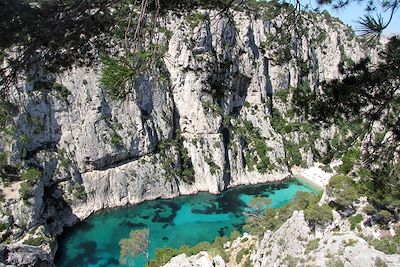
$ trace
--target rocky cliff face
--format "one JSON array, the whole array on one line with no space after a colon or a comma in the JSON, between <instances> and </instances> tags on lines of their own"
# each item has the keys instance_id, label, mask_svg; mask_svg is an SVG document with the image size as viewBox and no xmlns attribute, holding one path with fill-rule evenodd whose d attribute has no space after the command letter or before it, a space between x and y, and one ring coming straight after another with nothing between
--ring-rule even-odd
<instances>
[{"instance_id":1,"label":"rocky cliff face","mask_svg":"<svg viewBox=\"0 0 400 267\"><path fill-rule=\"evenodd\" d=\"M400 259L400 255L388 255L370 246L367 241L348 229L348 227L338 215L336 221L332 224L323 229L312 230L305 219L303 211L295 211L292 216L279 228L275 232L269 231L259 238L246 235L247 242L255 240L250 248L245 242L241 241L245 237L240 237L231 244L226 244L227 247L226 252L231 255L228 262L224 262L218 261L219 266L248 266L244 260L238 263L235 259L240 251L247 249L250 255L247 264L258 267L275 266L357 266L399 266ZM197 266L205 252L198 254L187 258L185 254L174 257L166 266ZM246 254L243 258L248 257Z\"/></svg>"},{"instance_id":2,"label":"rocky cliff face","mask_svg":"<svg viewBox=\"0 0 400 267\"><path fill-rule=\"evenodd\" d=\"M251 256L253 266L291 266L291 264L299 265L324 266L377 266L379 261L386 263L390 266L396 266L400 259L399 255L388 255L368 245L367 241L357 235L348 229L343 231L338 229L345 228L342 220L338 219L331 225L321 231L312 231L308 225L304 218L304 213L302 212L294 212L292 217L285 222L276 232L266 232L257 245L257 247Z\"/></svg>"},{"instance_id":3,"label":"rocky cliff face","mask_svg":"<svg viewBox=\"0 0 400 267\"><path fill-rule=\"evenodd\" d=\"M124 100L111 98L99 84L100 67L86 68L77 67L58 75L45 71L40 64L12 92L12 100L19 112L14 117L15 126L2 136L1 149L7 153L7 166L26 170L39 169L42 175L31 185L22 202L19 195L6 194L1 221L8 226L1 236L9 242L32 244L32 239L41 240L41 247L53 256L54 250L54 236L61 231L64 224L71 224L101 209L135 203L160 197L166 198L203 191L215 193L232 186L280 180L290 176L289 154L281 133L273 127L271 112L274 108L285 115L290 108L290 93L286 100L275 96L277 92L298 86L305 79L312 90L319 90L320 82L340 76L339 68L346 58L356 61L368 54L355 39L351 37L347 27L323 15L315 16L318 28L306 23L302 26L307 33L302 38L295 38L292 32L288 50L292 59L276 59L276 46L287 46L289 43L275 44L276 26L283 21L279 16L274 23L258 15L238 12L231 18L212 10L197 10L189 14L170 13L166 18L166 26L173 35L161 41L168 44L168 50L163 60L167 74L166 81L145 73L136 78L128 96ZM313 164L313 150L308 147L299 147L298 152L304 165ZM322 129L316 140L317 151L325 150L323 139L332 135L335 129ZM302 141L302 132L287 135L296 146ZM189 20L194 13L204 14L204 20L195 24ZM3 261L18 265L18 261L9 256ZM13 182L16 191L22 186L22 182Z\"/></svg>"}]
</instances>

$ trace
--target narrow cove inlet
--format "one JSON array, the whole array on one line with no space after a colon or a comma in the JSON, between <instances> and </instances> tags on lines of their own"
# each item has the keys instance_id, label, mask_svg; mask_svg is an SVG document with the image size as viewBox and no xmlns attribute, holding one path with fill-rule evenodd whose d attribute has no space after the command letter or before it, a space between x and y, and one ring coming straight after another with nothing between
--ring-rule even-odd
<instances>
[{"instance_id":1,"label":"narrow cove inlet","mask_svg":"<svg viewBox=\"0 0 400 267\"><path fill-rule=\"evenodd\" d=\"M106 210L95 214L71 228L67 228L59 239L59 246L56 258L56 265L61 267L74 266L119 266L119 240L128 237L131 230L148 228L150 233L150 256L153 257L157 248L168 247L178 248L185 244L192 245L205 241L212 241L218 236L228 235L234 230L241 230L246 218L244 214L248 202L256 196L268 197L272 202L271 207L277 208L289 203L297 191L310 192L317 192L314 188L295 179L285 182L246 186L241 186L227 190L218 195L202 192L194 195L177 197L173 199L162 199L149 201L136 205L122 208ZM145 257L137 257L135 261L135 266L145 266Z\"/></svg>"}]
</instances>

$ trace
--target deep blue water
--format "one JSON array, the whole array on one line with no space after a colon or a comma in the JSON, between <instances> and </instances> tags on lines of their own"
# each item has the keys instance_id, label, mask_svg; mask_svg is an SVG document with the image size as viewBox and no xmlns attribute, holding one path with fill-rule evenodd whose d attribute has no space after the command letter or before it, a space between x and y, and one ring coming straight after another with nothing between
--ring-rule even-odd
<instances>
[{"instance_id":1,"label":"deep blue water","mask_svg":"<svg viewBox=\"0 0 400 267\"><path fill-rule=\"evenodd\" d=\"M148 201L137 205L104 211L93 215L71 228L67 228L59 239L59 247L56 257L56 265L61 267L98 266L119 266L119 240L128 237L131 230L136 229L148 228L150 232L150 256L154 256L155 249L168 246L177 248L185 244L194 245L203 241L212 241L218 236L228 235L235 229L240 231L245 219L243 212L248 202L258 194L272 199L272 208L280 207L288 203L298 191L315 192L315 189L296 180L283 182L249 186L242 186L230 189L218 195L214 195L202 192L195 195L178 197L170 200L160 200ZM135 259L135 266L144 266L144 257Z\"/></svg>"}]
</instances>

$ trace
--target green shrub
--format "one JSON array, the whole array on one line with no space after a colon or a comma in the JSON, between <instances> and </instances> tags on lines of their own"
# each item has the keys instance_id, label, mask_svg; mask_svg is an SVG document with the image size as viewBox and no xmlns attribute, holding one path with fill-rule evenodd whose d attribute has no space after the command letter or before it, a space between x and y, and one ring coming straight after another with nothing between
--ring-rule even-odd
<instances>
[{"instance_id":1,"label":"green shrub","mask_svg":"<svg viewBox=\"0 0 400 267\"><path fill-rule=\"evenodd\" d=\"M398 226L396 230L396 235L394 237L394 241L398 244L400 245L400 226Z\"/></svg>"},{"instance_id":2,"label":"green shrub","mask_svg":"<svg viewBox=\"0 0 400 267\"><path fill-rule=\"evenodd\" d=\"M285 103L286 101L287 103L289 92L290 94L290 90L288 89L280 89L282 90L277 91L274 93L276 97L278 97L281 101Z\"/></svg>"},{"instance_id":3,"label":"green shrub","mask_svg":"<svg viewBox=\"0 0 400 267\"><path fill-rule=\"evenodd\" d=\"M23 144L28 144L29 142L29 136L25 134L21 134L19 138L20 142Z\"/></svg>"},{"instance_id":4,"label":"green shrub","mask_svg":"<svg viewBox=\"0 0 400 267\"><path fill-rule=\"evenodd\" d=\"M343 245L344 243L345 247L350 246L354 246L358 241L353 239L349 239L347 240L343 240Z\"/></svg>"},{"instance_id":5,"label":"green shrub","mask_svg":"<svg viewBox=\"0 0 400 267\"><path fill-rule=\"evenodd\" d=\"M8 228L8 224L4 223L0 223L0 232L2 232Z\"/></svg>"},{"instance_id":6,"label":"green shrub","mask_svg":"<svg viewBox=\"0 0 400 267\"><path fill-rule=\"evenodd\" d=\"M73 187L72 189L72 193L75 198L81 200L85 200L87 196L85 189L85 187L81 184L76 183Z\"/></svg>"},{"instance_id":7,"label":"green shrub","mask_svg":"<svg viewBox=\"0 0 400 267\"><path fill-rule=\"evenodd\" d=\"M389 211L393 210L400 205L400 185L399 181L400 173L400 164L388 164L385 162L381 162L379 170L371 171L367 172L366 176L362 177L359 182L359 187L362 193L368 197L368 201L374 205L374 207L380 207L380 209L384 209Z\"/></svg>"},{"instance_id":8,"label":"green shrub","mask_svg":"<svg viewBox=\"0 0 400 267\"><path fill-rule=\"evenodd\" d=\"M194 182L194 171L191 159L189 156L187 149L183 147L183 139L178 131L175 136L171 141L160 143L158 147L162 162L162 166L165 172L168 179L179 177L186 183L190 184ZM179 158L177 163L173 157L167 156L166 151L173 148L173 151L177 151L179 153L178 156ZM204 142L200 138L200 143Z\"/></svg>"},{"instance_id":9,"label":"green shrub","mask_svg":"<svg viewBox=\"0 0 400 267\"><path fill-rule=\"evenodd\" d=\"M373 205L369 204L367 205L363 208L363 212L364 212L369 215L373 214L375 211L375 209Z\"/></svg>"},{"instance_id":10,"label":"green shrub","mask_svg":"<svg viewBox=\"0 0 400 267\"><path fill-rule=\"evenodd\" d=\"M344 267L344 263L339 258L335 258L333 259L329 259L328 263L327 264L328 267Z\"/></svg>"},{"instance_id":11,"label":"green shrub","mask_svg":"<svg viewBox=\"0 0 400 267\"><path fill-rule=\"evenodd\" d=\"M298 265L297 259L290 255L286 255L286 258L285 256L284 261L288 267L297 267Z\"/></svg>"},{"instance_id":12,"label":"green shrub","mask_svg":"<svg viewBox=\"0 0 400 267\"><path fill-rule=\"evenodd\" d=\"M385 253L386 254L393 254L397 253L397 245L393 238L387 237L380 239L373 239L369 241L369 244L373 246L376 249Z\"/></svg>"},{"instance_id":13,"label":"green shrub","mask_svg":"<svg viewBox=\"0 0 400 267\"><path fill-rule=\"evenodd\" d=\"M324 172L331 173L333 172L332 168L327 164L324 164L321 168Z\"/></svg>"},{"instance_id":14,"label":"green shrub","mask_svg":"<svg viewBox=\"0 0 400 267\"><path fill-rule=\"evenodd\" d=\"M378 213L378 214L381 218L383 220L383 224L387 224L393 217L393 214L390 212L386 210L380 210Z\"/></svg>"},{"instance_id":15,"label":"green shrub","mask_svg":"<svg viewBox=\"0 0 400 267\"><path fill-rule=\"evenodd\" d=\"M122 137L120 135L115 132L111 135L111 143L115 146L116 146L120 145L122 141Z\"/></svg>"},{"instance_id":16,"label":"green shrub","mask_svg":"<svg viewBox=\"0 0 400 267\"><path fill-rule=\"evenodd\" d=\"M315 203L314 203L310 205L305 209L305 219L313 224L317 224L322 225L333 221L332 209L327 204L323 204L322 207Z\"/></svg>"},{"instance_id":17,"label":"green shrub","mask_svg":"<svg viewBox=\"0 0 400 267\"><path fill-rule=\"evenodd\" d=\"M154 259L151 259L147 266L152 267L157 267L165 265L170 259L178 255L179 255L180 250L173 248L168 247L164 248L159 248L156 250Z\"/></svg>"},{"instance_id":18,"label":"green shrub","mask_svg":"<svg viewBox=\"0 0 400 267\"><path fill-rule=\"evenodd\" d=\"M207 17L206 15L199 12L197 12L190 15L186 18L188 22L192 29L196 27L204 21Z\"/></svg>"},{"instance_id":19,"label":"green shrub","mask_svg":"<svg viewBox=\"0 0 400 267\"><path fill-rule=\"evenodd\" d=\"M188 154L188 150L185 148L181 148L183 149L180 149L181 162L182 166L181 177L184 182L191 184L194 182L194 171L191 159Z\"/></svg>"},{"instance_id":20,"label":"green shrub","mask_svg":"<svg viewBox=\"0 0 400 267\"><path fill-rule=\"evenodd\" d=\"M271 125L275 131L281 134L285 133L286 132L285 129L287 123L283 116L281 114L278 109L274 108L272 110Z\"/></svg>"},{"instance_id":21,"label":"green shrub","mask_svg":"<svg viewBox=\"0 0 400 267\"><path fill-rule=\"evenodd\" d=\"M338 166L338 172L344 174L345 174L349 173L352 169L356 160L359 158L360 152L360 148L358 147L350 149L344 154L344 155L342 159L343 162L342 165Z\"/></svg>"},{"instance_id":22,"label":"green shrub","mask_svg":"<svg viewBox=\"0 0 400 267\"><path fill-rule=\"evenodd\" d=\"M249 249L241 249L236 256L236 260L235 258L237 264L240 264L243 258L243 256L248 255L249 253Z\"/></svg>"},{"instance_id":23,"label":"green shrub","mask_svg":"<svg viewBox=\"0 0 400 267\"><path fill-rule=\"evenodd\" d=\"M265 155L263 156L262 156L258 163L256 165L258 171L263 174L265 173L272 168L271 161L270 163L269 157L268 159Z\"/></svg>"},{"instance_id":24,"label":"green shrub","mask_svg":"<svg viewBox=\"0 0 400 267\"><path fill-rule=\"evenodd\" d=\"M53 86L53 90L57 93L59 97L65 101L67 101L69 95L70 97L71 93L64 85L58 83L54 83Z\"/></svg>"},{"instance_id":25,"label":"green shrub","mask_svg":"<svg viewBox=\"0 0 400 267\"><path fill-rule=\"evenodd\" d=\"M72 163L72 162L73 161L68 158L63 157L63 158L60 159L60 166L65 169L69 169L67 168L71 167Z\"/></svg>"},{"instance_id":26,"label":"green shrub","mask_svg":"<svg viewBox=\"0 0 400 267\"><path fill-rule=\"evenodd\" d=\"M1 151L0 154L0 167L3 167L8 164L7 163L8 156L7 152L5 152Z\"/></svg>"},{"instance_id":27,"label":"green shrub","mask_svg":"<svg viewBox=\"0 0 400 267\"><path fill-rule=\"evenodd\" d=\"M206 157L205 160L205 162L209 165L211 174L213 175L217 173L220 169L220 167L210 158Z\"/></svg>"},{"instance_id":28,"label":"green shrub","mask_svg":"<svg viewBox=\"0 0 400 267\"><path fill-rule=\"evenodd\" d=\"M37 237L35 238L30 238L24 241L23 244L29 245L32 246L39 246L43 244L46 240L46 238L42 237Z\"/></svg>"},{"instance_id":29,"label":"green shrub","mask_svg":"<svg viewBox=\"0 0 400 267\"><path fill-rule=\"evenodd\" d=\"M42 175L41 171L33 167L30 167L30 168L21 172L21 179L27 182L31 185L32 185L39 181Z\"/></svg>"},{"instance_id":30,"label":"green shrub","mask_svg":"<svg viewBox=\"0 0 400 267\"><path fill-rule=\"evenodd\" d=\"M351 230L354 230L359 223L363 220L363 218L361 214L357 214L352 216L348 219L351 225Z\"/></svg>"},{"instance_id":31,"label":"green shrub","mask_svg":"<svg viewBox=\"0 0 400 267\"><path fill-rule=\"evenodd\" d=\"M26 204L27 200L31 197L31 185L30 185L26 182L22 182L20 185L19 192L21 198Z\"/></svg>"},{"instance_id":32,"label":"green shrub","mask_svg":"<svg viewBox=\"0 0 400 267\"><path fill-rule=\"evenodd\" d=\"M300 166L304 166L305 164L303 161L302 156L300 152L300 147L299 145L292 142L286 141L284 144L288 161L290 167L291 166L295 165Z\"/></svg>"},{"instance_id":33,"label":"green shrub","mask_svg":"<svg viewBox=\"0 0 400 267\"><path fill-rule=\"evenodd\" d=\"M318 238L319 239L310 240L307 244L305 252L305 254L307 254L312 251L318 248L319 247L319 243L320 239Z\"/></svg>"},{"instance_id":34,"label":"green shrub","mask_svg":"<svg viewBox=\"0 0 400 267\"><path fill-rule=\"evenodd\" d=\"M329 183L326 188L326 191L328 195L335 198L335 203L342 207L346 207L351 205L359 196L359 194L356 188L356 184L351 177L342 175L335 175L330 179Z\"/></svg>"}]
</instances>

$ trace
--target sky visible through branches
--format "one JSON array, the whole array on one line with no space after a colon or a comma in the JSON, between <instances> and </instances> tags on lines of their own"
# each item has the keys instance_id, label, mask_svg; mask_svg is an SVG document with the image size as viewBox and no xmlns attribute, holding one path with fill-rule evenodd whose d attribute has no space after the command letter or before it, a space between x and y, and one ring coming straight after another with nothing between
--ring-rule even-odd
<instances>
[{"instance_id":1,"label":"sky visible through branches","mask_svg":"<svg viewBox=\"0 0 400 267\"><path fill-rule=\"evenodd\" d=\"M355 31L358 27L357 21L365 12L365 0L364 3L360 3L354 2L343 8L338 10L334 9L330 6L322 6L320 9L321 11L325 9L330 12L331 15L337 17L342 20L346 24L352 26ZM383 35L400 34L400 9L395 14L390 25L383 31ZM315 0L301 0L302 5L311 5L312 9L318 6ZM385 21L387 21L391 12L384 13L383 10L376 10L381 13Z\"/></svg>"}]
</instances>

